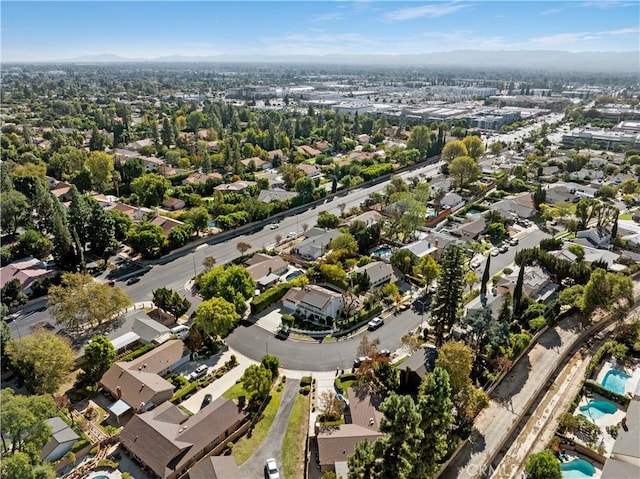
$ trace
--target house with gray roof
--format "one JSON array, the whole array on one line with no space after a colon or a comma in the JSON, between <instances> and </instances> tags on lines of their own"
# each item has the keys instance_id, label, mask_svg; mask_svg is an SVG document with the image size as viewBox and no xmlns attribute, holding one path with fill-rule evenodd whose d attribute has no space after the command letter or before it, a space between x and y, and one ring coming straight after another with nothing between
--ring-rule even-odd
<instances>
[{"instance_id":1,"label":"house with gray roof","mask_svg":"<svg viewBox=\"0 0 640 479\"><path fill-rule=\"evenodd\" d=\"M392 283L396 281L392 265L383 261L375 261L356 269L353 273L366 274L369 278L371 288L377 288L388 283Z\"/></svg>"},{"instance_id":2,"label":"house with gray roof","mask_svg":"<svg viewBox=\"0 0 640 479\"><path fill-rule=\"evenodd\" d=\"M313 228L305 233L306 239L293 247L291 251L305 259L310 260L315 260L323 256L332 240L343 234L338 230L325 230L321 228Z\"/></svg>"},{"instance_id":3,"label":"house with gray roof","mask_svg":"<svg viewBox=\"0 0 640 479\"><path fill-rule=\"evenodd\" d=\"M603 469L602 476L603 479L614 479L635 478L640 477L640 400L635 399L630 401L626 414L626 421L624 427L619 427L618 436L611 452L612 459L608 459Z\"/></svg>"},{"instance_id":4,"label":"house with gray roof","mask_svg":"<svg viewBox=\"0 0 640 479\"><path fill-rule=\"evenodd\" d=\"M46 420L47 424L52 428L51 437L40 452L40 457L43 462L54 462L60 459L68 452L69 452L79 437L60 417L56 416Z\"/></svg>"},{"instance_id":5,"label":"house with gray roof","mask_svg":"<svg viewBox=\"0 0 640 479\"><path fill-rule=\"evenodd\" d=\"M236 464L235 459L231 456L211 456L206 458L189 470L189 479L229 479L240 478L241 474L240 470Z\"/></svg>"},{"instance_id":6,"label":"house with gray roof","mask_svg":"<svg viewBox=\"0 0 640 479\"><path fill-rule=\"evenodd\" d=\"M302 287L292 287L285 295L282 300L283 308L291 312L296 312L312 319L322 319L335 318L339 317L343 304L343 298L341 294L322 287L317 285L306 285Z\"/></svg>"},{"instance_id":7,"label":"house with gray roof","mask_svg":"<svg viewBox=\"0 0 640 479\"><path fill-rule=\"evenodd\" d=\"M400 381L403 386L417 391L423 377L435 368L435 362L437 358L437 350L435 346L431 345L426 345L415 351L407 360L400 365Z\"/></svg>"},{"instance_id":8,"label":"house with gray roof","mask_svg":"<svg viewBox=\"0 0 640 479\"><path fill-rule=\"evenodd\" d=\"M295 192L290 192L285 190L281 188L274 188L267 190L260 190L258 197L258 200L264 203L269 203L273 201L285 201L293 198L299 195Z\"/></svg>"}]
</instances>

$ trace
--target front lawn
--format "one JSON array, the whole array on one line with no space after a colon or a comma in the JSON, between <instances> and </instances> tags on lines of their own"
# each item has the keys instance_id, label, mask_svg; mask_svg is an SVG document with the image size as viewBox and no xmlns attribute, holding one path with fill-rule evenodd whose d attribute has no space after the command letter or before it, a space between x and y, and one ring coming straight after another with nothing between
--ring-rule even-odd
<instances>
[{"instance_id":1,"label":"front lawn","mask_svg":"<svg viewBox=\"0 0 640 479\"><path fill-rule=\"evenodd\" d=\"M233 446L232 454L237 464L239 465L245 462L255 451L260 445L268 434L281 402L282 390L278 390L275 386L271 392L271 397L259 420L248 433ZM227 394L239 385L237 383L222 396L229 398ZM242 392L237 392L238 395L243 395L244 391L242 388ZM234 390L232 394L237 394Z\"/></svg>"},{"instance_id":2,"label":"front lawn","mask_svg":"<svg viewBox=\"0 0 640 479\"><path fill-rule=\"evenodd\" d=\"M236 400L241 396L245 396L247 400L249 399L248 395L244 389L243 383L239 381L223 393L223 397L227 399Z\"/></svg>"},{"instance_id":3,"label":"front lawn","mask_svg":"<svg viewBox=\"0 0 640 479\"><path fill-rule=\"evenodd\" d=\"M308 431L308 425L310 402L308 395L298 394L291 414L283 443L282 456L284 473L284 477L304 477L304 454Z\"/></svg>"}]
</instances>

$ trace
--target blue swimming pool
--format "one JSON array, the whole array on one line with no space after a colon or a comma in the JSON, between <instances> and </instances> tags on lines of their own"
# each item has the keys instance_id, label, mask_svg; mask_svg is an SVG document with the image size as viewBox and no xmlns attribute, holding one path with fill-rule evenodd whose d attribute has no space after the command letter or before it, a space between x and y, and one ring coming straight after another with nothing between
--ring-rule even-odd
<instances>
[{"instance_id":1,"label":"blue swimming pool","mask_svg":"<svg viewBox=\"0 0 640 479\"><path fill-rule=\"evenodd\" d=\"M616 370L610 369L605 375L601 383L602 386L607 389L621 395L624 395L626 391L626 383L630 378L630 376L626 374Z\"/></svg>"},{"instance_id":2,"label":"blue swimming pool","mask_svg":"<svg viewBox=\"0 0 640 479\"><path fill-rule=\"evenodd\" d=\"M290 281L303 275L304 273L301 271L297 271L299 270L295 271L286 276L286 280L289 281Z\"/></svg>"},{"instance_id":3,"label":"blue swimming pool","mask_svg":"<svg viewBox=\"0 0 640 479\"><path fill-rule=\"evenodd\" d=\"M612 414L617 411L617 407L612 403L608 401L595 400L591 400L588 404L579 408L579 413L586 417L594 420L599 419L608 414Z\"/></svg>"},{"instance_id":4,"label":"blue swimming pool","mask_svg":"<svg viewBox=\"0 0 640 479\"><path fill-rule=\"evenodd\" d=\"M593 465L587 461L580 458L567 463L562 463L560 467L563 479L580 479L589 478L593 476L596 471Z\"/></svg>"},{"instance_id":5,"label":"blue swimming pool","mask_svg":"<svg viewBox=\"0 0 640 479\"><path fill-rule=\"evenodd\" d=\"M391 247L384 245L383 246L379 246L371 251L371 255L377 256L380 257L386 257L391 255L392 251Z\"/></svg>"}]
</instances>

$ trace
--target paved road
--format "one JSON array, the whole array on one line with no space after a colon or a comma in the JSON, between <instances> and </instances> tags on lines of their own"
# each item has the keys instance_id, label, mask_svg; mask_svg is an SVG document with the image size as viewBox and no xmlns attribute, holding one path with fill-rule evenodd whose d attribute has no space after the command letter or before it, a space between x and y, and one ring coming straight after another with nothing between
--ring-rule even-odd
<instances>
[{"instance_id":1,"label":"paved road","mask_svg":"<svg viewBox=\"0 0 640 479\"><path fill-rule=\"evenodd\" d=\"M268 434L254 453L248 460L239 467L243 478L248 479L264 479L264 467L265 463L268 458L275 458L279 469L281 478L286 479L283 474L282 457L281 453L283 442L289 422L289 418L293 408L298 391L299 386L296 381L290 380L285 384L280 405Z\"/></svg>"}]
</instances>

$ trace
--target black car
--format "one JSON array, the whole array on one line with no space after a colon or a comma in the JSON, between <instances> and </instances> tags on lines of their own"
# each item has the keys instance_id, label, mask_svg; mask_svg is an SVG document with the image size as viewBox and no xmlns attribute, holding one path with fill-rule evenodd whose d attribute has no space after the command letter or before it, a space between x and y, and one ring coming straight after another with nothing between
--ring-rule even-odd
<instances>
[{"instance_id":1,"label":"black car","mask_svg":"<svg viewBox=\"0 0 640 479\"><path fill-rule=\"evenodd\" d=\"M140 281L140 277L136 277L138 276L130 278L127 282L127 286L128 285L134 284Z\"/></svg>"},{"instance_id":2,"label":"black car","mask_svg":"<svg viewBox=\"0 0 640 479\"><path fill-rule=\"evenodd\" d=\"M201 409L205 407L211 403L212 399L212 395L210 394L206 394L204 397L201 405Z\"/></svg>"}]
</instances>

